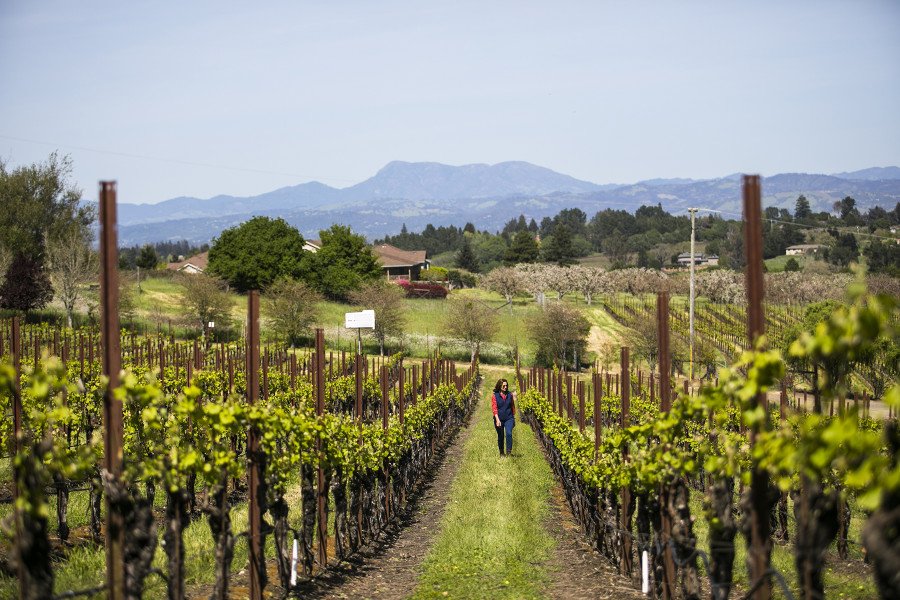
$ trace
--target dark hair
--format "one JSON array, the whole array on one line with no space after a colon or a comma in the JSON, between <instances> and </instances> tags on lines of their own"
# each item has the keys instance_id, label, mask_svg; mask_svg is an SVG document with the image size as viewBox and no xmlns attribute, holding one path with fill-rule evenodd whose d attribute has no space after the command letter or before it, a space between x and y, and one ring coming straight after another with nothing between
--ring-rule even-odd
<instances>
[{"instance_id":1,"label":"dark hair","mask_svg":"<svg viewBox=\"0 0 900 600\"><path fill-rule=\"evenodd\" d=\"M502 388L502 384L505 383L508 385L508 381L506 379L500 378L496 383L494 389L494 393L496 393L500 392Z\"/></svg>"}]
</instances>

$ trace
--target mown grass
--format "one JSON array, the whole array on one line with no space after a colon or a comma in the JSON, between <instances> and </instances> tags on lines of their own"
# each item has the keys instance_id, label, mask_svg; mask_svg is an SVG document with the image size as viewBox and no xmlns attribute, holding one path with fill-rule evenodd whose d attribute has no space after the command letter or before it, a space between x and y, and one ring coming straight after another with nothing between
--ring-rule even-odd
<instances>
[{"instance_id":1,"label":"mown grass","mask_svg":"<svg viewBox=\"0 0 900 600\"><path fill-rule=\"evenodd\" d=\"M542 565L549 558L554 542L541 525L548 515L548 501L554 478L528 426L518 422L514 434L513 457L499 457L489 402L482 398L473 415L471 434L465 446L461 465L452 486L446 511L440 523L440 533L424 562L422 575L413 598L538 598L549 580ZM496 374L487 376L485 388L491 387Z\"/></svg>"},{"instance_id":2,"label":"mown grass","mask_svg":"<svg viewBox=\"0 0 900 600\"><path fill-rule=\"evenodd\" d=\"M771 273L780 272L784 271L786 263L792 258L794 258L798 264L801 270L806 266L808 262L814 259L800 255L789 256L785 255L780 255L764 261L767 271Z\"/></svg>"}]
</instances>

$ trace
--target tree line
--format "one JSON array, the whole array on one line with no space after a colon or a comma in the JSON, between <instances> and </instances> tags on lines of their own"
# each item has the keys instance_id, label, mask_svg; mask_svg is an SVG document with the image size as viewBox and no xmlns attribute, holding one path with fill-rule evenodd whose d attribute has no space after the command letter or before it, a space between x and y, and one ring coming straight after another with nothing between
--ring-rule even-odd
<instances>
[{"instance_id":1,"label":"tree line","mask_svg":"<svg viewBox=\"0 0 900 600\"><path fill-rule=\"evenodd\" d=\"M641 205L633 214L625 210L608 208L598 212L591 218L579 208L563 209L553 217L545 217L538 223L524 215L511 219L495 232L479 230L470 222L463 227L427 225L421 232L410 232L404 224L399 234L385 237L375 243L387 243L406 250L426 250L429 257L450 254L453 266L475 273L490 271L497 267L524 263L547 262L565 266L596 252L606 256L613 268L637 267L662 268L677 264L678 253L685 250L690 239L691 225L688 215L672 215L659 205ZM900 202L891 212L876 206L862 213L851 196L836 203L833 212L813 213L808 200L802 195L796 200L794 211L773 207L765 208L764 259L783 255L789 246L810 243L823 232L828 235L820 242L827 247L823 258L836 266L845 267L858 259L862 250L857 238L859 233L872 233L900 225ZM696 239L702 243L705 254L718 256L723 267L738 269L745 265L741 221L710 212L696 218ZM871 271L897 274L897 248L876 238L865 250ZM845 231L850 226L860 231Z\"/></svg>"},{"instance_id":2,"label":"tree line","mask_svg":"<svg viewBox=\"0 0 900 600\"><path fill-rule=\"evenodd\" d=\"M419 233L409 232L405 225L397 235L378 240L408 250L425 249L431 259L441 255L464 273L484 273L506 265L545 263L568 265L595 252L606 256L613 269L632 267L657 269L674 264L678 252L686 249L691 223L687 215L672 215L658 205L639 207L634 213L608 208L590 217L579 208L568 208L538 222L519 214L494 232L477 229L471 222L462 227L428 225ZM25 311L43 308L55 297L63 304L71 325L74 309L87 284L96 280L97 259L94 247L95 206L81 201L82 192L70 182L72 161L53 152L45 162L13 168L0 159L0 199L6 209L0 217L0 308ZM222 280L216 284L242 292L251 289L269 289L282 279L303 284L312 292L328 298L349 301L352 293L380 280L381 270L365 238L338 224L319 233L324 246L316 253L303 251L303 235L282 220L259 217L223 232L209 247L209 273ZM894 240L875 237L861 244L859 234L878 232L900 225L900 202L890 212L878 206L861 212L852 196L835 203L832 212L813 213L806 197L799 196L792 211L773 207L765 208L764 257L781 256L788 246L813 241L825 245L824 258L837 267L846 267L864 255L870 271L900 276L900 247ZM703 253L719 255L721 266L740 270L744 265L741 222L712 213L697 218L697 238L703 245ZM204 250L181 240L121 249L120 268L154 269L161 263ZM459 284L473 281L456 273Z\"/></svg>"}]
</instances>

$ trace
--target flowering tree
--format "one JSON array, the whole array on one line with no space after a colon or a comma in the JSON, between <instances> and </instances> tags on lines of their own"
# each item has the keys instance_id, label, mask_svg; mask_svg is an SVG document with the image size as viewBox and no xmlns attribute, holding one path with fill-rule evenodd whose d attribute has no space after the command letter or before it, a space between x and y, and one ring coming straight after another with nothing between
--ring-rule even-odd
<instances>
[{"instance_id":1,"label":"flowering tree","mask_svg":"<svg viewBox=\"0 0 900 600\"><path fill-rule=\"evenodd\" d=\"M607 272L602 269L583 266L584 265L576 265L569 268L569 272L574 289L583 295L587 304L592 304L592 295L605 291L608 284Z\"/></svg>"},{"instance_id":2,"label":"flowering tree","mask_svg":"<svg viewBox=\"0 0 900 600\"><path fill-rule=\"evenodd\" d=\"M521 271L511 267L502 267L494 269L482 278L481 284L485 289L499 293L505 298L511 309L513 296L523 289L523 279Z\"/></svg>"},{"instance_id":3,"label":"flowering tree","mask_svg":"<svg viewBox=\"0 0 900 600\"><path fill-rule=\"evenodd\" d=\"M628 268L614 270L608 272L610 291L627 292L633 294L653 293L668 290L670 286L668 276L662 271L646 268Z\"/></svg>"},{"instance_id":4,"label":"flowering tree","mask_svg":"<svg viewBox=\"0 0 900 600\"><path fill-rule=\"evenodd\" d=\"M780 273L766 274L765 279L766 299L772 302L781 304L796 303L804 304L826 300L842 300L848 287L853 281L852 275L836 273L832 274L820 274L805 272L784 272Z\"/></svg>"},{"instance_id":5,"label":"flowering tree","mask_svg":"<svg viewBox=\"0 0 900 600\"><path fill-rule=\"evenodd\" d=\"M519 264L515 266L515 270L521 275L522 288L534 296L536 301L543 307L545 303L544 290L548 289L547 281L544 276L545 269L544 265L530 263L526 264Z\"/></svg>"},{"instance_id":6,"label":"flowering tree","mask_svg":"<svg viewBox=\"0 0 900 600\"><path fill-rule=\"evenodd\" d=\"M557 293L557 299L560 301L565 294L575 289L570 267L563 267L555 265L545 265L543 268L543 276L547 288Z\"/></svg>"},{"instance_id":7,"label":"flowering tree","mask_svg":"<svg viewBox=\"0 0 900 600\"><path fill-rule=\"evenodd\" d=\"M740 304L746 304L746 294L744 276L741 272L726 270L716 270L714 271L703 271L695 275L695 290L697 295L706 297L714 302Z\"/></svg>"}]
</instances>

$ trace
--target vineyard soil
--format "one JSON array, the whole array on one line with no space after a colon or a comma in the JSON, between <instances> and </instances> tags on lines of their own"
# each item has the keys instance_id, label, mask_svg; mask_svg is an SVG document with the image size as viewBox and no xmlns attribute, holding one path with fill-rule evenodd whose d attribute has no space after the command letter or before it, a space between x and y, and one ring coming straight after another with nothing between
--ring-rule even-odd
<instances>
[{"instance_id":1,"label":"vineyard soil","mask_svg":"<svg viewBox=\"0 0 900 600\"><path fill-rule=\"evenodd\" d=\"M393 528L377 542L359 555L351 558L347 564L332 569L324 576L311 581L301 587L299 595L305 598L405 598L410 596L417 586L422 562L439 530L435 524L440 522L446 508L451 484L459 468L463 449L472 427L464 426L431 470L420 496L411 503L407 514L402 517L400 529Z\"/></svg>"},{"instance_id":2,"label":"vineyard soil","mask_svg":"<svg viewBox=\"0 0 900 600\"><path fill-rule=\"evenodd\" d=\"M551 581L546 595L550 598L566 600L613 599L644 598L629 580L619 575L616 571L599 553L592 549L586 541L565 500L565 496L561 485L557 482L554 486L550 500L551 513L545 526L555 542L556 547L547 566Z\"/></svg>"}]
</instances>

